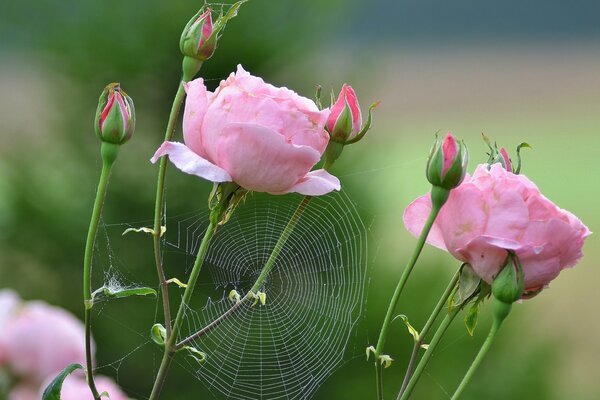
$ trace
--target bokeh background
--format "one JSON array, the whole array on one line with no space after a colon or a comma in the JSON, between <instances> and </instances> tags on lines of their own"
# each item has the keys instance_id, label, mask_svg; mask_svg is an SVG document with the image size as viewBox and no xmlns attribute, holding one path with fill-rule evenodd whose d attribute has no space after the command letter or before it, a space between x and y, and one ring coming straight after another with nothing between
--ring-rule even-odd
<instances>
[{"instance_id":1,"label":"bokeh background","mask_svg":"<svg viewBox=\"0 0 600 400\"><path fill-rule=\"evenodd\" d=\"M524 140L534 147L524 151L524 171L556 204L577 214L594 232L599 230L600 168L597 161L600 148L600 3L590 0L566 2L557 0L504 1L320 0L250 0L227 28L218 50L201 72L213 88L240 63L252 73L312 98L316 83L337 92L344 81L352 84L364 106L381 99L373 129L363 142L346 150L335 169L349 195L359 204L370 233L367 313L353 346L361 349L375 342L390 294L415 242L402 227L401 215L408 202L429 189L422 170L434 132L451 130L470 145L471 168L486 159L482 131L510 150ZM123 148L107 202L104 221L109 224L149 220L153 214L156 169L147 161L161 140L180 71L179 35L183 26L201 4L190 0L29 1L0 3L0 287L13 287L24 299L43 299L81 316L81 258L100 165L97 140L92 129L97 97L106 83L118 80L135 100L138 124L134 139ZM600 382L597 378L600 349L598 239L594 235L587 241L584 260L573 270L566 271L541 295L516 307L464 399L600 399ZM114 377L131 396L142 400L149 393L150 377L157 365L158 352L145 347L144 354L131 354L154 319L156 302L137 298L107 307L94 326L98 361L103 373ZM459 320L453 325L415 392L414 399L448 399L485 336L489 323L489 308L485 307L475 336L470 338ZM439 250L426 248L400 308L420 328L458 263ZM337 370L315 395L315 399L374 399L373 365L356 356ZM139 237L118 253L124 276L136 283L155 285L150 239ZM169 175L169 207L187 211L203 207L210 184L174 172ZM397 361L385 374L390 399L398 387L412 343L403 325L394 325L387 350ZM202 383L176 367L171 371L164 399L206 398Z\"/></svg>"}]
</instances>

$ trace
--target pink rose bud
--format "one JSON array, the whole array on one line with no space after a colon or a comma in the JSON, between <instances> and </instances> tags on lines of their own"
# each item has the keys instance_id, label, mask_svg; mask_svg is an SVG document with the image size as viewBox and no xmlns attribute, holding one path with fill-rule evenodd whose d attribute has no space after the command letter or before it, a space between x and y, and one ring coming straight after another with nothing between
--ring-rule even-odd
<instances>
[{"instance_id":1,"label":"pink rose bud","mask_svg":"<svg viewBox=\"0 0 600 400\"><path fill-rule=\"evenodd\" d=\"M585 240L592 232L573 214L558 207L543 195L532 181L525 176L508 172L499 162L492 165L480 164L472 176L467 175L461 185L451 191L448 199L437 217L427 238L428 243L452 254L456 259L469 264L480 278L491 284L506 262L507 250L513 251L522 265L524 277L525 298L530 297L549 284L563 269L575 266L583 255L582 250ZM404 224L413 235L419 236L432 208L430 193L410 203L404 214Z\"/></svg>"},{"instance_id":2,"label":"pink rose bud","mask_svg":"<svg viewBox=\"0 0 600 400\"><path fill-rule=\"evenodd\" d=\"M512 251L508 253L506 262L492 282L492 293L495 298L506 304L511 304L518 300L522 297L524 290L524 273L520 262L517 256Z\"/></svg>"},{"instance_id":3,"label":"pink rose bud","mask_svg":"<svg viewBox=\"0 0 600 400\"><path fill-rule=\"evenodd\" d=\"M448 132L446 138L440 143L437 135L428 160L426 171L427 180L433 185L445 189L450 190L459 186L465 177L468 160L468 151L464 142L458 142L453 136L451 132Z\"/></svg>"},{"instance_id":4,"label":"pink rose bud","mask_svg":"<svg viewBox=\"0 0 600 400\"><path fill-rule=\"evenodd\" d=\"M508 153L504 147L503 146L500 150L500 162L507 171L512 172L513 172L513 170L511 160L508 154Z\"/></svg>"},{"instance_id":5,"label":"pink rose bud","mask_svg":"<svg viewBox=\"0 0 600 400\"><path fill-rule=\"evenodd\" d=\"M320 161L329 141L329 134L323 129L330 111L319 109L312 100L300 96L291 90L272 86L238 66L237 72L221 83L214 93L208 92L201 77L186 84L187 95L183 120L183 136L185 144L174 142L164 142L156 152L151 161L156 162L160 156L168 155L171 162L182 171L216 183L234 182L246 190L276 194L295 192L312 196L318 196L340 189L339 179L322 169L310 171Z\"/></svg>"},{"instance_id":6,"label":"pink rose bud","mask_svg":"<svg viewBox=\"0 0 600 400\"><path fill-rule=\"evenodd\" d=\"M184 29L180 41L180 48L183 55L201 61L209 59L213 54L216 47L217 36L213 29L212 12L209 7L205 10L201 9L188 23Z\"/></svg>"},{"instance_id":7,"label":"pink rose bud","mask_svg":"<svg viewBox=\"0 0 600 400\"><path fill-rule=\"evenodd\" d=\"M326 128L331 136L332 140L343 143L352 138L361 130L362 124L362 118L359 104L355 92L351 86L344 84L336 102L332 107L327 121Z\"/></svg>"},{"instance_id":8,"label":"pink rose bud","mask_svg":"<svg viewBox=\"0 0 600 400\"><path fill-rule=\"evenodd\" d=\"M53 377L68 365L72 363L85 364L85 350L84 327L82 323L71 314L64 310L41 302L29 302L3 327L2 338L2 346L6 352L6 364L10 370L32 382L40 383L49 377Z\"/></svg>"},{"instance_id":9,"label":"pink rose bud","mask_svg":"<svg viewBox=\"0 0 600 400\"><path fill-rule=\"evenodd\" d=\"M119 83L111 83L105 88L100 97L95 120L95 130L98 137L104 142L120 145L128 141L131 137L135 128L135 111L133 101L120 87Z\"/></svg>"}]
</instances>

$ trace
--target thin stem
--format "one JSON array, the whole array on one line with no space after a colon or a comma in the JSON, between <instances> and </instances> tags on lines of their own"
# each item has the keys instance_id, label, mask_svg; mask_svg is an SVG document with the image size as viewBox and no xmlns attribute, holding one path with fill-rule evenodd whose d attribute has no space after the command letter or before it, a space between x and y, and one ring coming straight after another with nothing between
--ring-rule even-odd
<instances>
[{"instance_id":1,"label":"thin stem","mask_svg":"<svg viewBox=\"0 0 600 400\"><path fill-rule=\"evenodd\" d=\"M376 360L374 364L375 369L376 381L376 388L377 398L379 399L383 399L383 386L382 369L381 365Z\"/></svg>"},{"instance_id":2,"label":"thin stem","mask_svg":"<svg viewBox=\"0 0 600 400\"><path fill-rule=\"evenodd\" d=\"M410 379L402 395L398 400L407 400L410 396L419 379L430 359L432 355L444 334L460 310L460 308L456 307L446 316L438 328L428 348L417 366L413 375Z\"/></svg>"},{"instance_id":3,"label":"thin stem","mask_svg":"<svg viewBox=\"0 0 600 400\"><path fill-rule=\"evenodd\" d=\"M311 196L305 196L288 222L272 251L271 255L263 267L259 276L250 290L243 298L224 313L205 327L177 343L175 349L179 349L196 339L206 334L215 328L223 322L230 316L240 309L243 304L253 299L253 295L260 290L274 265L276 260L284 246L300 219L305 209L311 200Z\"/></svg>"},{"instance_id":4,"label":"thin stem","mask_svg":"<svg viewBox=\"0 0 600 400\"><path fill-rule=\"evenodd\" d=\"M420 235L412 255L405 268L401 276L391 300L381 329L375 352L375 361L376 363L383 350L390 324L395 310L401 294L410 275L422 250L429 232L440 210L441 206L432 206L432 209Z\"/></svg>"},{"instance_id":5,"label":"thin stem","mask_svg":"<svg viewBox=\"0 0 600 400\"><path fill-rule=\"evenodd\" d=\"M494 309L499 307L506 311L502 317L495 313L491 328L487 337L464 377L450 400L457 400L465 389L490 348L503 321L510 311L510 304L503 303L494 298L493 301L493 305Z\"/></svg>"},{"instance_id":6,"label":"thin stem","mask_svg":"<svg viewBox=\"0 0 600 400\"><path fill-rule=\"evenodd\" d=\"M101 148L101 153L103 162L94 204L86 242L83 267L83 293L85 312L85 344L87 375L88 384L95 400L99 400L100 396L96 387L93 375L93 369L91 345L91 310L93 305L91 283L91 272L93 252L99 222L101 217L102 211L110 176L112 166L118 154L119 146L114 144L102 143Z\"/></svg>"},{"instance_id":7,"label":"thin stem","mask_svg":"<svg viewBox=\"0 0 600 400\"><path fill-rule=\"evenodd\" d=\"M166 340L163 358L150 396L150 400L154 400L158 399L166 378L169 367L176 350L176 341L185 313L190 301L209 246L210 242L214 235L218 224L218 218L213 218L211 214L210 223L205 233L199 248L194 265L190 274L175 321L172 327L171 336Z\"/></svg>"},{"instance_id":8,"label":"thin stem","mask_svg":"<svg viewBox=\"0 0 600 400\"><path fill-rule=\"evenodd\" d=\"M450 281L443 294L436 305L425 325L420 332L419 339L414 344L410 359L400 391L397 398L400 399L411 377L416 366L417 357L425 338L426 337L442 309L444 308L457 283L460 276L460 268L454 275Z\"/></svg>"},{"instance_id":9,"label":"thin stem","mask_svg":"<svg viewBox=\"0 0 600 400\"><path fill-rule=\"evenodd\" d=\"M164 212L164 199L167 163L167 157L162 156L159 162L159 169L157 183L154 218L153 237L154 251L156 268L160 283L164 315L165 326L168 339L171 335L171 319L168 286L162 263L161 248L161 224ZM179 86L173 102L169 118L165 135L165 141L173 139L177 121L185 96L183 80L179 85Z\"/></svg>"}]
</instances>

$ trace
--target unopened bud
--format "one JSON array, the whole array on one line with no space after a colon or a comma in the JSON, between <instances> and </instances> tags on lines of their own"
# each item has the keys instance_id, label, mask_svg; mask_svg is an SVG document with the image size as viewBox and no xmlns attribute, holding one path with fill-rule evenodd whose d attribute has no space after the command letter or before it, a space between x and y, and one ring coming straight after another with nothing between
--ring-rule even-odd
<instances>
[{"instance_id":1,"label":"unopened bud","mask_svg":"<svg viewBox=\"0 0 600 400\"><path fill-rule=\"evenodd\" d=\"M200 61L206 60L212 56L216 48L217 36L213 29L212 10L208 8L206 9L201 9L188 23L184 29L180 41L180 49L184 56L193 58Z\"/></svg>"},{"instance_id":2,"label":"unopened bud","mask_svg":"<svg viewBox=\"0 0 600 400\"><path fill-rule=\"evenodd\" d=\"M97 111L95 119L95 130L97 135L103 142L107 143L120 145L128 141L131 137L135 128L135 111L133 101L120 87L119 83L111 83L105 88L100 97Z\"/></svg>"},{"instance_id":3,"label":"unopened bud","mask_svg":"<svg viewBox=\"0 0 600 400\"><path fill-rule=\"evenodd\" d=\"M468 160L468 151L466 145L462 142L457 141L449 131L445 139L441 142L437 137L437 135L428 160L426 171L427 180L433 185L445 189L450 190L460 185L465 177Z\"/></svg>"},{"instance_id":4,"label":"unopened bud","mask_svg":"<svg viewBox=\"0 0 600 400\"><path fill-rule=\"evenodd\" d=\"M522 297L524 290L524 275L522 267L518 258L513 252L509 252L505 264L492 282L492 293L495 298L504 303L511 304L518 300Z\"/></svg>"},{"instance_id":5,"label":"unopened bud","mask_svg":"<svg viewBox=\"0 0 600 400\"><path fill-rule=\"evenodd\" d=\"M332 106L330 114L326 124L326 130L330 133L332 140L344 143L347 140L353 138L361 130L362 124L362 117L360 107L355 92L351 86L344 84L336 102Z\"/></svg>"}]
</instances>

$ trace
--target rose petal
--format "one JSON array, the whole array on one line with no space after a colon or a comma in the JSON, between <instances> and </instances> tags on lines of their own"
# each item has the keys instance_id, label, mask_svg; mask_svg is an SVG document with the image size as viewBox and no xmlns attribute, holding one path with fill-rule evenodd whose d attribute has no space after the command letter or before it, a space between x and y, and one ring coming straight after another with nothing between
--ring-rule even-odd
<instances>
[{"instance_id":1,"label":"rose petal","mask_svg":"<svg viewBox=\"0 0 600 400\"><path fill-rule=\"evenodd\" d=\"M404 212L403 217L404 224L407 230L416 237L419 237L431 211L431 198L429 193L416 199L408 206ZM427 237L427 243L443 250L447 250L442 234L437 223L434 223Z\"/></svg>"},{"instance_id":2,"label":"rose petal","mask_svg":"<svg viewBox=\"0 0 600 400\"><path fill-rule=\"evenodd\" d=\"M218 143L218 163L229 172L234 181L248 190L277 193L286 191L298 182L320 160L320 153L307 146L298 146L287 142L283 136L272 130L260 125L239 123L230 123L224 127Z\"/></svg>"},{"instance_id":3,"label":"rose petal","mask_svg":"<svg viewBox=\"0 0 600 400\"><path fill-rule=\"evenodd\" d=\"M164 142L155 153L151 160L154 164L161 156L168 155L170 160L177 168L186 173L198 176L212 182L228 182L233 180L227 171L203 158L182 143L174 142Z\"/></svg>"},{"instance_id":4,"label":"rose petal","mask_svg":"<svg viewBox=\"0 0 600 400\"><path fill-rule=\"evenodd\" d=\"M204 158L208 159L207 154L202 143L201 129L204 118L209 102L209 93L205 86L202 78L198 78L187 83L184 87L187 94L182 125L184 141L186 145L197 154Z\"/></svg>"},{"instance_id":5,"label":"rose petal","mask_svg":"<svg viewBox=\"0 0 600 400\"><path fill-rule=\"evenodd\" d=\"M331 192L335 190L339 191L341 187L339 179L323 169L318 169L320 170L311 171L292 187L281 193L271 193L274 194L279 194L296 192L304 195L313 196L320 196Z\"/></svg>"}]
</instances>

